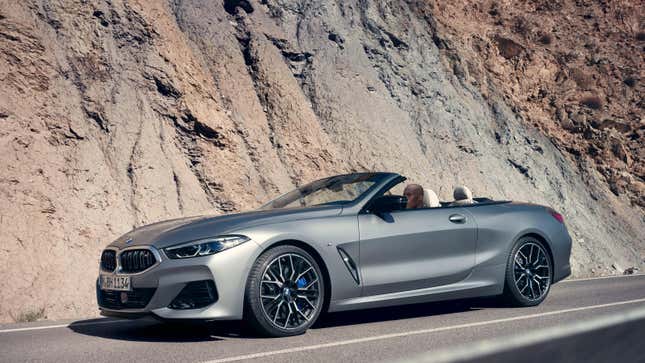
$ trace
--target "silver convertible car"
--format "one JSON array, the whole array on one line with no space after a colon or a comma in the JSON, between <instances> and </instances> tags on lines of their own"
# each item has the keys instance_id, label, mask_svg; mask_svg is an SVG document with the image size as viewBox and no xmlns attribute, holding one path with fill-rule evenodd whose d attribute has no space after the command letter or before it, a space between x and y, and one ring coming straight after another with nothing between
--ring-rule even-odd
<instances>
[{"instance_id":1,"label":"silver convertible car","mask_svg":"<svg viewBox=\"0 0 645 363\"><path fill-rule=\"evenodd\" d=\"M221 216L203 216L170 220L137 228L117 239L102 252L97 289L98 305L103 315L132 318L150 315L162 319L243 320L258 333L270 336L286 336L304 333L322 313L451 299L499 295L516 306L534 306L545 300L551 285L570 275L571 238L560 214L545 206L473 197L456 190L455 201L426 203L419 208L406 209L407 198L396 192L406 178L398 174L377 172L340 175L314 181L277 198L255 211Z\"/></svg>"}]
</instances>

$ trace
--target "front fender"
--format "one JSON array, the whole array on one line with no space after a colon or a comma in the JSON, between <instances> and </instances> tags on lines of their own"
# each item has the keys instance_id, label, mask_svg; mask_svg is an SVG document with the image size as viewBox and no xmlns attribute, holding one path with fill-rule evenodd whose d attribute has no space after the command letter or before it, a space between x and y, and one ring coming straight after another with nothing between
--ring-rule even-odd
<instances>
[{"instance_id":1,"label":"front fender","mask_svg":"<svg viewBox=\"0 0 645 363\"><path fill-rule=\"evenodd\" d=\"M361 286L356 283L344 264L337 250L337 246L341 245L345 246L350 245L357 248L344 248L357 254L359 240L357 219L355 215L318 218L257 226L252 228L238 230L234 232L245 235L261 245L262 251L266 251L275 245L290 241L297 241L293 244L304 244L317 254L329 274L330 300L345 299L360 296ZM354 255L355 261L359 261L359 255Z\"/></svg>"}]
</instances>

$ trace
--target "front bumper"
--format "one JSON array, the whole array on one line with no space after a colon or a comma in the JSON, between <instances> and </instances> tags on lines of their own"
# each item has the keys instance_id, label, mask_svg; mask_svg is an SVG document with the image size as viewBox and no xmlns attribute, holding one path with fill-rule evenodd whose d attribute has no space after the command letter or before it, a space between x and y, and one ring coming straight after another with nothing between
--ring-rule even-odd
<instances>
[{"instance_id":1,"label":"front bumper","mask_svg":"<svg viewBox=\"0 0 645 363\"><path fill-rule=\"evenodd\" d=\"M122 308L106 303L101 304L101 291L97 283L97 298L101 315L130 318L138 318L149 314L162 319L194 319L217 320L232 320L241 319L243 315L243 303L246 280L252 264L261 252L260 246L251 240L236 247L208 256L176 260L167 258L161 253L161 262L144 272L133 274L122 274L130 276L134 297L141 291L154 291L147 304L141 308ZM202 308L181 310L168 307L175 298L188 283L203 280L213 280L217 291L217 302ZM100 274L107 274L103 270Z\"/></svg>"}]
</instances>

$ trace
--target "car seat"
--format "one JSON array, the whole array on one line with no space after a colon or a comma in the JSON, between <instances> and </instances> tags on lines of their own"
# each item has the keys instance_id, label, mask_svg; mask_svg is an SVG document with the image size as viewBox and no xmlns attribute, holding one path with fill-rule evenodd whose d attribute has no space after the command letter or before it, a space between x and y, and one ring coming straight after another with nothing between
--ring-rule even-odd
<instances>
[{"instance_id":1,"label":"car seat","mask_svg":"<svg viewBox=\"0 0 645 363\"><path fill-rule=\"evenodd\" d=\"M478 203L473 200L473 195L469 188L465 186L457 186L453 192L453 196L455 200L451 205L466 205Z\"/></svg>"},{"instance_id":2,"label":"car seat","mask_svg":"<svg viewBox=\"0 0 645 363\"><path fill-rule=\"evenodd\" d=\"M424 193L423 200L424 207L429 208L441 207L440 201L439 201L438 197L434 191L429 189L424 189Z\"/></svg>"}]
</instances>

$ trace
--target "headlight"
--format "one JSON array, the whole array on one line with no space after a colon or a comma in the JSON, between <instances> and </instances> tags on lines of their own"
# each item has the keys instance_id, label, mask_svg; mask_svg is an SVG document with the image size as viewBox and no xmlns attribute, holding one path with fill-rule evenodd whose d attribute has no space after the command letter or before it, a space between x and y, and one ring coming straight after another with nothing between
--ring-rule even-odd
<instances>
[{"instance_id":1,"label":"headlight","mask_svg":"<svg viewBox=\"0 0 645 363\"><path fill-rule=\"evenodd\" d=\"M250 240L248 237L240 235L226 235L228 236L223 236L193 241L174 246L168 247L163 249L164 253L171 259L179 259L197 257L211 255L236 246Z\"/></svg>"}]
</instances>

